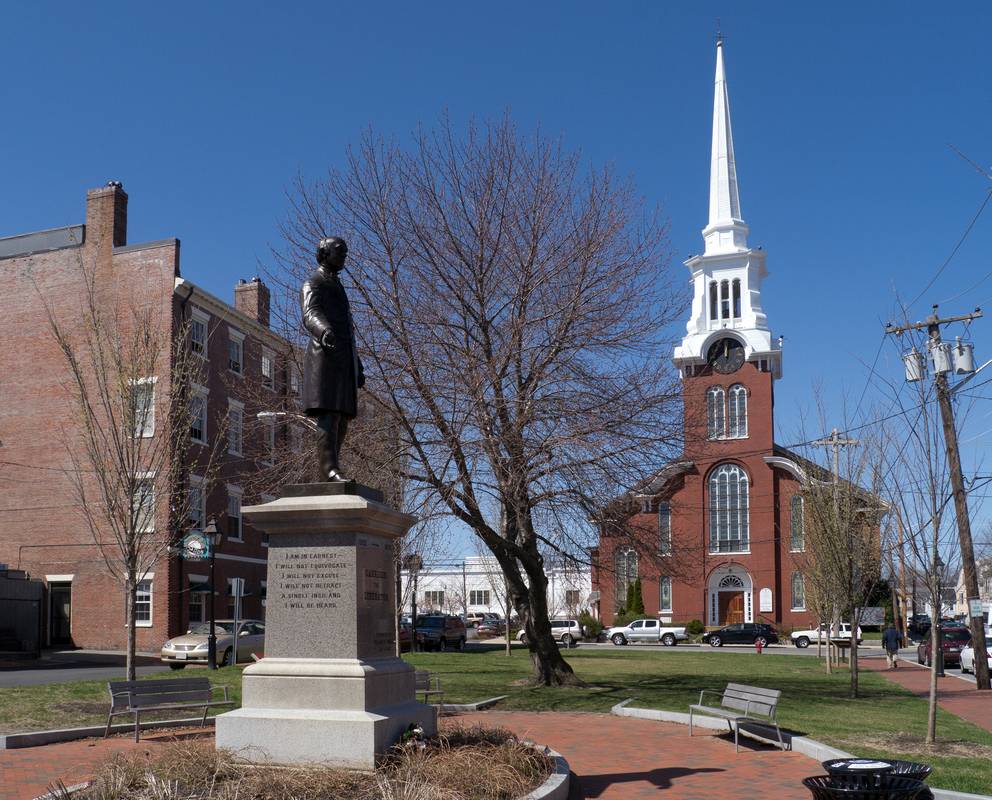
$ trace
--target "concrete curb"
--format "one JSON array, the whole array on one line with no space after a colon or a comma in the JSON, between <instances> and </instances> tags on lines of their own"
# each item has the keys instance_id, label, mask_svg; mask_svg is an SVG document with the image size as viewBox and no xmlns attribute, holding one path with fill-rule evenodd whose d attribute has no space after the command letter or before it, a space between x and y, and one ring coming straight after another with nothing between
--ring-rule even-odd
<instances>
[{"instance_id":1,"label":"concrete curb","mask_svg":"<svg viewBox=\"0 0 992 800\"><path fill-rule=\"evenodd\" d=\"M508 697L507 695L501 695L474 703L462 704L438 704L439 713L443 714L478 711L487 708Z\"/></svg>"},{"instance_id":2,"label":"concrete curb","mask_svg":"<svg viewBox=\"0 0 992 800\"><path fill-rule=\"evenodd\" d=\"M71 795L88 788L93 784L93 781L84 781L84 782L65 787L65 792ZM56 800L54 799L60 795L56 795L50 792L46 792L46 793L37 797L33 798L33 800Z\"/></svg>"},{"instance_id":3,"label":"concrete curb","mask_svg":"<svg viewBox=\"0 0 992 800\"><path fill-rule=\"evenodd\" d=\"M823 761L836 758L855 758L851 754L806 736L792 736L783 732L783 737L790 745L792 750L819 761ZM618 716L640 718L688 725L689 715L685 713L669 711L628 707L634 698L630 698L612 707L611 714ZM992 796L975 794L931 787L931 791L935 800L992 800ZM718 718L693 716L693 725L704 728L717 729L725 729L726 721ZM745 736L764 742L773 741L752 734L742 727L740 733Z\"/></svg>"},{"instance_id":4,"label":"concrete curb","mask_svg":"<svg viewBox=\"0 0 992 800\"><path fill-rule=\"evenodd\" d=\"M530 793L524 796L521 800L566 800L570 787L570 768L565 758L559 753L545 746L534 745L535 749L552 758L555 763L554 772L547 778L543 784Z\"/></svg>"},{"instance_id":5,"label":"concrete curb","mask_svg":"<svg viewBox=\"0 0 992 800\"><path fill-rule=\"evenodd\" d=\"M105 725L87 727L18 733L0 735L0 750L26 748L87 738L102 737L106 729ZM186 726L201 727L202 717L175 720L159 720L140 723L140 730ZM111 726L111 733L133 733L134 727L133 723L119 723ZM206 722L208 726L213 724L215 717L208 717Z\"/></svg>"}]
</instances>

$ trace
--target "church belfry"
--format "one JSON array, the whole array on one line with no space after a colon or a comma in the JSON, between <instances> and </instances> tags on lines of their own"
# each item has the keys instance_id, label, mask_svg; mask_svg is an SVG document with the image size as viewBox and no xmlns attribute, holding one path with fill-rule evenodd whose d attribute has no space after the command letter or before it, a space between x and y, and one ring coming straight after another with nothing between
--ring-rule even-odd
<instances>
[{"instance_id":1,"label":"church belfry","mask_svg":"<svg viewBox=\"0 0 992 800\"><path fill-rule=\"evenodd\" d=\"M703 254L690 257L685 263L691 274L694 294L685 336L673 355L675 364L681 368L685 377L721 354L728 358L731 350L739 351L743 360L752 363L777 378L781 376L781 347L773 341L760 301L761 280L767 275L764 250L748 248L747 239L749 230L742 217L723 55L723 42L718 40L714 94L708 225L702 230L705 247Z\"/></svg>"}]
</instances>

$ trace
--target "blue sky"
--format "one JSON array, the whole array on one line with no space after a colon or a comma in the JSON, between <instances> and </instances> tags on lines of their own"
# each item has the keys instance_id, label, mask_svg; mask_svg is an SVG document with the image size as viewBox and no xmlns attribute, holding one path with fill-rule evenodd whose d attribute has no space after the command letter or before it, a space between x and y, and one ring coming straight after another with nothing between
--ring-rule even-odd
<instances>
[{"instance_id":1,"label":"blue sky","mask_svg":"<svg viewBox=\"0 0 992 800\"><path fill-rule=\"evenodd\" d=\"M670 221L673 264L702 249L699 231L706 222L715 22L723 28L742 205L753 245L765 246L770 271L762 301L775 333L786 335L785 378L776 385L778 440L796 441L799 409L809 407L811 386L822 381L839 422L842 396L855 406L894 306L895 290L913 298L926 286L977 210L991 184L947 148L951 143L982 165L992 165L992 110L987 53L992 11L987 3L834 3L509 2L499 3L175 3L10 4L4 9L0 96L5 114L0 136L0 236L83 221L84 190L118 178L130 194L130 242L179 236L185 276L226 298L238 277L250 277L279 238L277 226L287 207L284 193L297 171L313 177L338 162L366 125L401 137L448 109L456 120L511 111L519 125L563 134L566 144L633 177L649 204L659 204ZM913 308L920 317L937 301L948 314L991 303L992 212L988 209L942 275ZM992 405L980 400L969 421L966 471L978 464ZM992 315L972 327L979 363L992 356ZM894 344L884 346L877 370L895 380L902 374ZM883 396L869 387L860 415Z\"/></svg>"}]
</instances>

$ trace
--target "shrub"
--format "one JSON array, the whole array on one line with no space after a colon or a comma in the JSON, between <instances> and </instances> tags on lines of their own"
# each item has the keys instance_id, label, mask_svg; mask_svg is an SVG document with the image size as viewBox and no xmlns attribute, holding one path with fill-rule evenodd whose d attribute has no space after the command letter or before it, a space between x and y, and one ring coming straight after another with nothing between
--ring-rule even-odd
<instances>
[{"instance_id":1,"label":"shrub","mask_svg":"<svg viewBox=\"0 0 992 800\"><path fill-rule=\"evenodd\" d=\"M601 621L593 616L589 610L583 610L579 616L579 621L585 636L594 640L603 631L603 625Z\"/></svg>"},{"instance_id":2,"label":"shrub","mask_svg":"<svg viewBox=\"0 0 992 800\"><path fill-rule=\"evenodd\" d=\"M686 633L690 635L699 635L705 632L705 626L699 619L694 619L685 625Z\"/></svg>"}]
</instances>

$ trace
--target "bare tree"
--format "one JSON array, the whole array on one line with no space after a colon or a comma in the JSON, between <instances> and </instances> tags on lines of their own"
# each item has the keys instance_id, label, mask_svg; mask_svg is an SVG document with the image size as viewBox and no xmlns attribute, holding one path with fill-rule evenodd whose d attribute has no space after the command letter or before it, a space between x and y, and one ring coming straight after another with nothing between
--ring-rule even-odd
<instances>
[{"instance_id":1,"label":"bare tree","mask_svg":"<svg viewBox=\"0 0 992 800\"><path fill-rule=\"evenodd\" d=\"M194 495L205 498L214 475L216 451L192 453L191 430L195 412L191 400L191 384L201 380L202 361L193 356L188 342L189 327L172 295L170 272L167 294L129 290L126 284L113 282L80 260L81 307L77 318L61 314L46 302L50 331L61 352L67 369L64 387L71 400L70 422L61 431L71 468L66 471L75 502L111 575L124 585L127 633L126 672L129 681L135 678L137 592L141 581L189 529ZM205 481L195 489L190 486L189 472L192 465Z\"/></svg>"},{"instance_id":2,"label":"bare tree","mask_svg":"<svg viewBox=\"0 0 992 800\"><path fill-rule=\"evenodd\" d=\"M574 675L554 644L548 618L542 546L575 551L591 539L589 515L669 459L680 431L678 382L659 356L667 349L666 332L682 305L682 294L670 292L664 262L664 229L643 207L630 185L605 170L588 170L578 157L542 135L522 136L506 118L458 134L447 118L433 131L419 130L408 150L368 133L342 166L317 183L297 182L276 277L293 296L311 263L314 243L328 232L349 240L353 306L373 401L398 421L411 495L432 499L471 530L499 560L515 608L527 633L536 682L547 686L574 682Z\"/></svg>"},{"instance_id":3,"label":"bare tree","mask_svg":"<svg viewBox=\"0 0 992 800\"><path fill-rule=\"evenodd\" d=\"M850 697L858 698L859 686L857 634L863 607L876 588L880 579L883 541L881 527L888 509L882 498L885 474L883 470L883 448L877 443L863 441L860 447L848 447L838 461L840 467L837 474L828 474L810 464L806 480L802 488L805 548L802 572L811 589L807 595L820 618L834 623L838 618L849 619L851 628Z\"/></svg>"}]
</instances>

